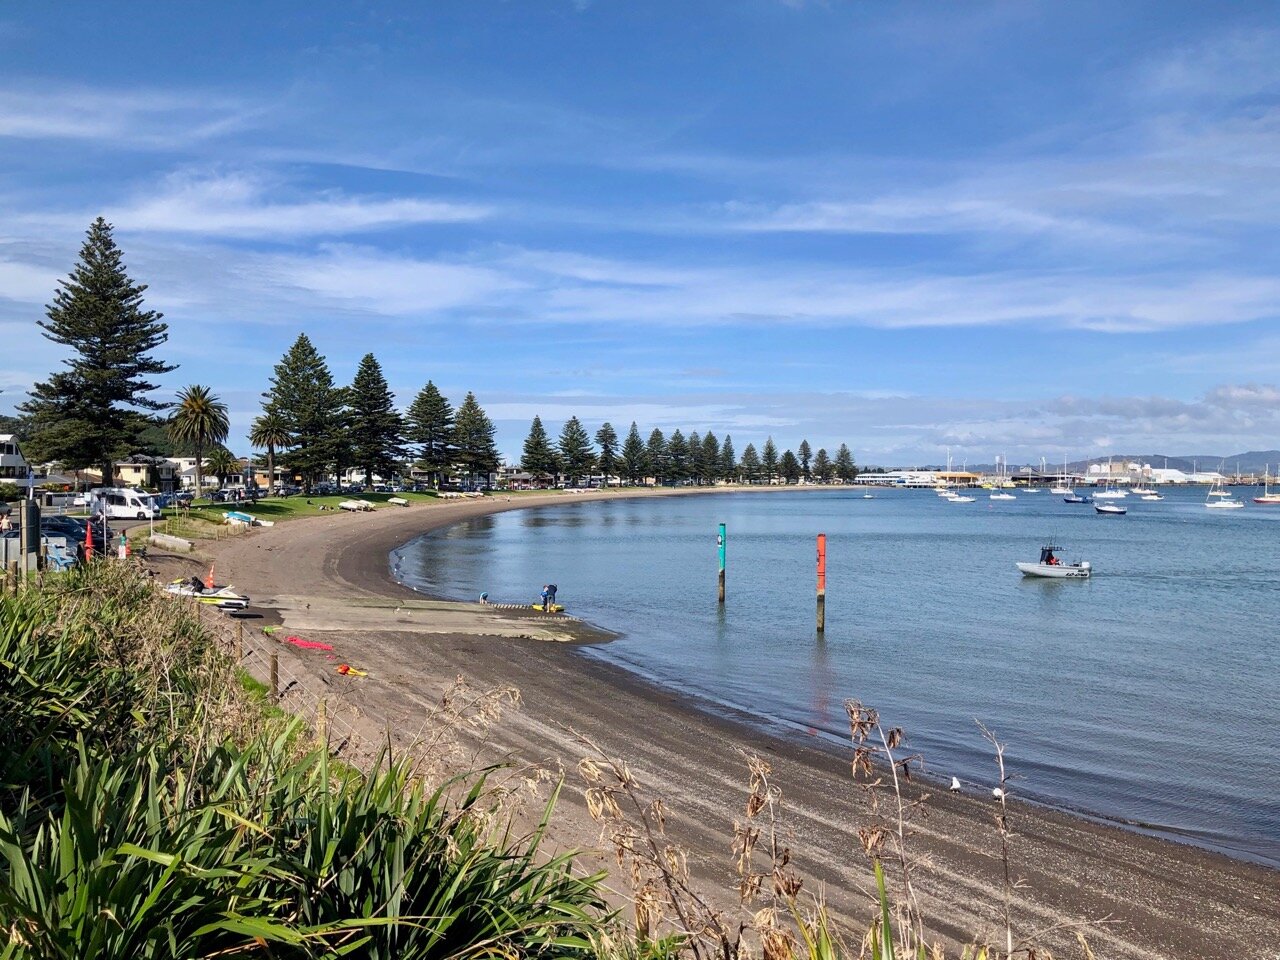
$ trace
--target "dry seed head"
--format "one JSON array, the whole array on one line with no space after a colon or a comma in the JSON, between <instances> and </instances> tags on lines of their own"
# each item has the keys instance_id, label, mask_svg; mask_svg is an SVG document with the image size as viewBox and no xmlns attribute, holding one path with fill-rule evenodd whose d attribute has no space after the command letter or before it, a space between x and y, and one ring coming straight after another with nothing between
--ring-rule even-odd
<instances>
[{"instance_id":1,"label":"dry seed head","mask_svg":"<svg viewBox=\"0 0 1280 960\"><path fill-rule=\"evenodd\" d=\"M857 832L865 853L872 858L878 857L886 838L885 832L880 827L870 827L868 828L859 828Z\"/></svg>"},{"instance_id":2,"label":"dry seed head","mask_svg":"<svg viewBox=\"0 0 1280 960\"><path fill-rule=\"evenodd\" d=\"M675 847L667 847L662 851L667 871L672 875L682 880L688 878L687 858L684 851Z\"/></svg>"},{"instance_id":3,"label":"dry seed head","mask_svg":"<svg viewBox=\"0 0 1280 960\"><path fill-rule=\"evenodd\" d=\"M659 832L665 832L665 810L661 799L656 799L650 804L649 811L649 817Z\"/></svg>"},{"instance_id":4,"label":"dry seed head","mask_svg":"<svg viewBox=\"0 0 1280 960\"><path fill-rule=\"evenodd\" d=\"M776 869L773 874L773 888L775 894L788 900L794 900L801 890L802 882L791 870Z\"/></svg>"}]
</instances>

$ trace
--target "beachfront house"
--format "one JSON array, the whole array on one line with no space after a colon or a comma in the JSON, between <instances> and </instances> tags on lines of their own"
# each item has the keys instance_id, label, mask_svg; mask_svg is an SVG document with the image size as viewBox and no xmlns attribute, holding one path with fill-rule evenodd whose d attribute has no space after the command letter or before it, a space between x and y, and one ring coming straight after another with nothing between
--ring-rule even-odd
<instances>
[{"instance_id":1,"label":"beachfront house","mask_svg":"<svg viewBox=\"0 0 1280 960\"><path fill-rule=\"evenodd\" d=\"M545 490L550 489L555 485L556 479L550 474L539 472L530 472L505 468L499 471L498 482L499 487L504 487L509 490Z\"/></svg>"},{"instance_id":2,"label":"beachfront house","mask_svg":"<svg viewBox=\"0 0 1280 960\"><path fill-rule=\"evenodd\" d=\"M22 453L16 436L12 434L0 434L0 483L17 485L25 490L34 480L34 469Z\"/></svg>"},{"instance_id":3,"label":"beachfront house","mask_svg":"<svg viewBox=\"0 0 1280 960\"><path fill-rule=\"evenodd\" d=\"M172 492L175 488L177 481L177 472L174 465L168 458L144 455L136 455L115 463L115 476L114 481L117 486Z\"/></svg>"}]
</instances>

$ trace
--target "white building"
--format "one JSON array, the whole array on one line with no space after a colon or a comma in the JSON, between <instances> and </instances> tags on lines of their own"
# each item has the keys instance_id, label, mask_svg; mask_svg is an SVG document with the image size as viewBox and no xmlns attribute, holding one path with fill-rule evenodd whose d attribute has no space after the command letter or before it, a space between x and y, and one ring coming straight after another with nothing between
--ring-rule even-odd
<instances>
[{"instance_id":1,"label":"white building","mask_svg":"<svg viewBox=\"0 0 1280 960\"><path fill-rule=\"evenodd\" d=\"M25 488L29 487L29 478L34 472L32 465L27 461L21 451L15 436L11 434L0 434L0 483L10 483Z\"/></svg>"}]
</instances>

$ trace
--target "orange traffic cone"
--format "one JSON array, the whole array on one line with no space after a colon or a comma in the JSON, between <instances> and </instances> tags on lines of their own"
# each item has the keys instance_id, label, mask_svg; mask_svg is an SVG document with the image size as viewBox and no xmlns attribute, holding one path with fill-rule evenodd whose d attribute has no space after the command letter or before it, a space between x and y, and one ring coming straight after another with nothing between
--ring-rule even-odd
<instances>
[{"instance_id":1,"label":"orange traffic cone","mask_svg":"<svg viewBox=\"0 0 1280 960\"><path fill-rule=\"evenodd\" d=\"M205 580L205 588L212 590L215 584L214 577L214 566L212 563L210 570Z\"/></svg>"}]
</instances>

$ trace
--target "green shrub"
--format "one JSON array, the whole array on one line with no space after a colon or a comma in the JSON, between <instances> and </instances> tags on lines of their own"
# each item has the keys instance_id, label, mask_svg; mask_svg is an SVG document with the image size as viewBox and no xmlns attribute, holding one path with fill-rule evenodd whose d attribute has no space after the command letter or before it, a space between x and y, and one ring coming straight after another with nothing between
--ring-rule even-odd
<instances>
[{"instance_id":1,"label":"green shrub","mask_svg":"<svg viewBox=\"0 0 1280 960\"><path fill-rule=\"evenodd\" d=\"M570 857L543 858L539 850L546 821L529 837L515 837L487 787L485 770L429 790L405 760L378 763L372 776L331 762L326 751L299 752L301 721L273 715L241 685L188 606L161 596L137 573L106 565L0 601L0 727L14 738L0 760L0 956L142 960L251 954L281 958L355 956L372 958L587 957L608 913L599 891L600 877L576 877ZM251 721L236 724L229 702Z\"/></svg>"}]
</instances>

